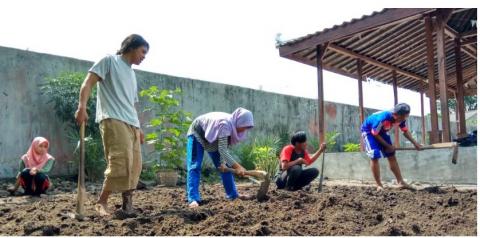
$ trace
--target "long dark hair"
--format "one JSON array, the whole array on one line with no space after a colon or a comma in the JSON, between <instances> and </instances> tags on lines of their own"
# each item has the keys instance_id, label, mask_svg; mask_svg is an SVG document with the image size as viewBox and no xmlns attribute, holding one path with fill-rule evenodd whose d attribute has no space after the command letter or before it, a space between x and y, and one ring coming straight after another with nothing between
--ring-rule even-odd
<instances>
[{"instance_id":1,"label":"long dark hair","mask_svg":"<svg viewBox=\"0 0 480 238\"><path fill-rule=\"evenodd\" d=\"M116 54L119 55L127 53L130 51L142 46L145 46L148 50L149 48L149 43L141 36L137 34L131 34L124 39L121 45L120 51L119 49Z\"/></svg>"}]
</instances>

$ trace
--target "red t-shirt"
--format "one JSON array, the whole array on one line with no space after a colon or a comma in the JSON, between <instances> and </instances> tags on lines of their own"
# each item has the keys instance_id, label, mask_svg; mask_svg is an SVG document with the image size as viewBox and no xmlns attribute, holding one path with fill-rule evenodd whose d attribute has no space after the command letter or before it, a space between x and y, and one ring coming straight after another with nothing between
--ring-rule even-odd
<instances>
[{"instance_id":1,"label":"red t-shirt","mask_svg":"<svg viewBox=\"0 0 480 238\"><path fill-rule=\"evenodd\" d=\"M305 160L306 164L306 165L310 165L312 163L312 159L310 158L309 153L305 150L301 153L303 154L296 154L295 151L295 147L292 145L288 145L284 147L281 152L280 157L281 162L285 161L288 162L293 161L299 158L303 158Z\"/></svg>"}]
</instances>

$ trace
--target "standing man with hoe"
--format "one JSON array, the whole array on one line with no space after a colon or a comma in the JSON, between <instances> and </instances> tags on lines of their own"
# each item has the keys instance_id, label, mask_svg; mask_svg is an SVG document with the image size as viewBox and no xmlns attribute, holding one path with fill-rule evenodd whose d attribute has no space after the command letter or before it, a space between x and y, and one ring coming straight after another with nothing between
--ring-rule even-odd
<instances>
[{"instance_id":1,"label":"standing man with hoe","mask_svg":"<svg viewBox=\"0 0 480 238\"><path fill-rule=\"evenodd\" d=\"M132 34L123 41L116 55L108 55L93 65L90 69L81 87L78 108L75 114L75 119L79 125L86 122L88 118L86 107L89 96L93 87L98 83L96 111L96 122L100 124L100 128L107 165L103 187L99 198L94 209L102 216L108 216L108 197L113 192L122 192L122 209L118 211L127 214L133 214L132 199L132 194L138 183L142 165L141 150L140 144L144 142L144 135L141 129L135 105L138 101L137 82L134 70L131 68L132 64L139 65L143 60L149 49L149 44L140 35Z\"/></svg>"}]
</instances>

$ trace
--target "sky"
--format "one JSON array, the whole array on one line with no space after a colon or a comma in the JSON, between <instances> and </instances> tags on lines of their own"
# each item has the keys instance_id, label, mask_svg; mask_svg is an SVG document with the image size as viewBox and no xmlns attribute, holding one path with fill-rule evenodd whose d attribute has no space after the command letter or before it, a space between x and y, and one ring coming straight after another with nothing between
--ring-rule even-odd
<instances>
[{"instance_id":1,"label":"sky","mask_svg":"<svg viewBox=\"0 0 480 238\"><path fill-rule=\"evenodd\" d=\"M120 0L112 1L86 0L78 1L30 0L0 1L2 12L0 16L0 46L10 47L94 61L98 60L107 54L114 54L123 39L131 33L141 34L150 44L150 50L147 57L137 69L166 74L246 87L290 95L317 99L316 68L280 57L275 44L275 36L280 33L283 40L296 38L388 7L471 7L474 1L452 1L383 1L382 5L370 0L354 1L314 1L298 0L294 1L212 0L178 0L164 1L142 0L128 1ZM325 100L358 106L357 81L343 76L325 71L324 93ZM393 90L391 86L375 82L364 82L364 107L387 110L393 106ZM420 115L420 94L399 88L399 101L409 103L412 107L412 115ZM429 108L428 98L425 98L425 111Z\"/></svg>"}]
</instances>

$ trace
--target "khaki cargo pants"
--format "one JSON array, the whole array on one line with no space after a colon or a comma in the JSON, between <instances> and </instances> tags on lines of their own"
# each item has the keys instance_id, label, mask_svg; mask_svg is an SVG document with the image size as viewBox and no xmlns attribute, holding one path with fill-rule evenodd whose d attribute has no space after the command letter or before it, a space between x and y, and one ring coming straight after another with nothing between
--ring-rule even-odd
<instances>
[{"instance_id":1,"label":"khaki cargo pants","mask_svg":"<svg viewBox=\"0 0 480 238\"><path fill-rule=\"evenodd\" d=\"M120 192L135 189L138 183L142 167L142 163L140 141L140 130L137 128L124 122L114 119L105 119L100 122L100 131L101 133L107 166L105 173L105 178L103 186L105 191Z\"/></svg>"}]
</instances>

